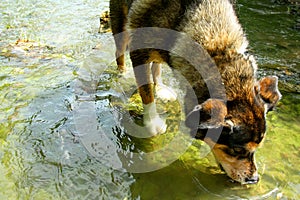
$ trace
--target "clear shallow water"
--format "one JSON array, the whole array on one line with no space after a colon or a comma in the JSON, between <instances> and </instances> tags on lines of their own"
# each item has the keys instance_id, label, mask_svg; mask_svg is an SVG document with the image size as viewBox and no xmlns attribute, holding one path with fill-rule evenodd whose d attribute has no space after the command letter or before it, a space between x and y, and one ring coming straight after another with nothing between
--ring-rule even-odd
<instances>
[{"instance_id":1,"label":"clear shallow water","mask_svg":"<svg viewBox=\"0 0 300 200\"><path fill-rule=\"evenodd\" d=\"M174 139L180 137L189 144L190 140L178 135L176 125L181 116L179 107L175 119L170 109L176 108L176 103L160 110L165 113L170 127L171 137L164 136L151 140L134 139L125 134L128 117L126 103L134 88L134 80L128 75L127 79L118 76L114 69L111 56L114 50L110 34L97 34L99 23L98 16L103 11L108 9L108 1L79 1L75 2L47 1L28 1L2 1L0 8L0 157L0 199L206 199L281 199L298 199L300 194L299 148L300 144L299 102L300 32L293 29L295 16L287 14L287 5L276 6L269 1L239 1L238 8L241 20L250 41L251 50L256 56L261 67L259 74L277 74L280 79L280 86L284 96L277 109L268 115L268 131L264 146L258 150L256 157L261 177L259 184L251 186L242 186L232 183L228 179L218 168L211 154L206 155L207 147L197 140L173 163L169 165L165 154L158 154L154 160L148 161L150 166L160 165L166 163L167 167L147 173L129 173L124 168L115 169L122 160L122 155L129 155L142 150L147 152L156 151ZM83 133L80 127L86 127L94 113L96 125L106 132L105 138L113 151L108 152L96 145L92 146L99 155L92 155L92 150L80 139ZM75 114L81 101L97 112L90 113L84 111L79 117ZM169 81L171 85L176 85L176 81ZM173 152L167 152L170 158Z\"/></svg>"}]
</instances>

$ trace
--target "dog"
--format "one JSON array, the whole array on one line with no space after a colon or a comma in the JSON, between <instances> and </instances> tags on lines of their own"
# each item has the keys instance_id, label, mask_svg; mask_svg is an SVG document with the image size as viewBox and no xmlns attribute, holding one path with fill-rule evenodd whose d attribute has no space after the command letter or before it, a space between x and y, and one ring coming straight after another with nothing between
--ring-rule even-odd
<instances>
[{"instance_id":1,"label":"dog","mask_svg":"<svg viewBox=\"0 0 300 200\"><path fill-rule=\"evenodd\" d=\"M176 94L170 89L166 89L161 80L161 68L160 63L165 63L170 67L181 72L193 89L197 97L198 103L187 109L186 124L192 131L196 131L195 138L204 140L211 148L217 162L230 178L242 184L251 184L260 181L254 156L255 151L260 145L265 137L266 127L266 113L274 108L281 97L278 87L278 77L270 76L257 80L256 75L257 66L254 57L247 53L248 42L236 15L231 0L110 0L110 13L112 32L115 38L116 50L116 61L120 72L126 71L124 53L129 45L131 59L139 92L144 106L144 125L151 134L155 135L166 132L166 124L156 111L155 98L155 92L162 95L165 100L176 100ZM153 48L138 49L134 47L151 42L151 35L141 35L137 30L148 27L154 27L177 31L190 37L206 51L217 67L225 92L225 97L212 98L202 77L189 62L165 50ZM161 42L172 48L180 43L178 38L169 38L162 35ZM216 133L220 132L217 138Z\"/></svg>"}]
</instances>

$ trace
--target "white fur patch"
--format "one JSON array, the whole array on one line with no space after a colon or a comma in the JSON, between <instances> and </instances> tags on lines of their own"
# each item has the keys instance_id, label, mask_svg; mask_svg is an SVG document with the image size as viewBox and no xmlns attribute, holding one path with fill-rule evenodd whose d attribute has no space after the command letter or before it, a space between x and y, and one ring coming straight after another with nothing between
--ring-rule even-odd
<instances>
[{"instance_id":1,"label":"white fur patch","mask_svg":"<svg viewBox=\"0 0 300 200\"><path fill-rule=\"evenodd\" d=\"M159 115L157 114L156 107L155 103L154 102L146 105L144 105L144 116L143 121L149 135L153 136L155 135L164 133L166 131L167 127L165 120L161 119Z\"/></svg>"},{"instance_id":2,"label":"white fur patch","mask_svg":"<svg viewBox=\"0 0 300 200\"><path fill-rule=\"evenodd\" d=\"M177 99L177 95L176 94L172 89L168 87L163 84L158 84L157 86L156 84L155 91L156 89L156 94L158 97L159 98L164 102L171 101L175 101Z\"/></svg>"}]
</instances>

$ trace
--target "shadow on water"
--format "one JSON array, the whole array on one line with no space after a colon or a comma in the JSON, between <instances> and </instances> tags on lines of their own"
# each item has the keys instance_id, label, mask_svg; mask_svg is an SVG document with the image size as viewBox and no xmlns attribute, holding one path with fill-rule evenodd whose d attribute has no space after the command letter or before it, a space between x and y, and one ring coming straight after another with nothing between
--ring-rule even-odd
<instances>
[{"instance_id":1,"label":"shadow on water","mask_svg":"<svg viewBox=\"0 0 300 200\"><path fill-rule=\"evenodd\" d=\"M138 96L134 95L135 83L132 73L122 77L115 71L113 43L110 33L98 34L99 14L108 8L108 1L88 1L77 2L43 1L39 2L27 0L15 2L3 1L0 5L0 161L0 199L229 199L296 199L300 196L299 167L300 128L299 121L300 112L299 75L299 43L300 37L299 30L294 29L294 16L289 15L288 6L276 4L270 0L256 1L238 1L237 7L241 21L249 38L252 52L256 55L260 68L259 75L276 74L279 78L283 98L275 111L268 114L268 132L264 144L257 152L257 159L261 180L257 185L243 186L231 182L218 167L207 146L201 141L190 141L184 134L180 135L179 126L182 116L180 101L158 107L167 120L169 133L156 138L142 139L131 137L127 132L134 122L140 123L141 104ZM171 143L174 138L180 138L188 148L175 159L171 161L165 158L173 156L173 152L167 152L147 161L149 165L160 166L166 162L166 166L158 170L141 173L126 172L126 165L132 165L130 158L122 161L122 156L129 156L133 153L153 152ZM82 127L90 131L94 124L96 128L105 130L105 137L113 149L109 154L103 147L92 146L99 152L98 157L92 154L90 149L82 140ZM74 114L79 102L85 102L94 108L91 113L87 108L80 116ZM170 79L167 84L176 86L176 80ZM95 113L95 124L88 120ZM119 165L114 165L111 160L116 160ZM82 85L75 85L79 79ZM166 76L171 76L167 70ZM99 137L99 132L94 136Z\"/></svg>"}]
</instances>

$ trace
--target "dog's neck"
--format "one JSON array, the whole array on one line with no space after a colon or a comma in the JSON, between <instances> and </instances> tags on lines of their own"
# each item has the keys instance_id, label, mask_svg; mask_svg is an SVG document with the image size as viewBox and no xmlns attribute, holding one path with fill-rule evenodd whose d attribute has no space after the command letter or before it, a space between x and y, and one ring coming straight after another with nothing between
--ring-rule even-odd
<instances>
[{"instance_id":1,"label":"dog's neck","mask_svg":"<svg viewBox=\"0 0 300 200\"><path fill-rule=\"evenodd\" d=\"M223 83L226 89L226 95L228 100L240 99L251 98L253 95L256 82L256 64L253 56L247 56L240 54L239 55L215 56L214 59L217 65L221 75Z\"/></svg>"}]
</instances>

